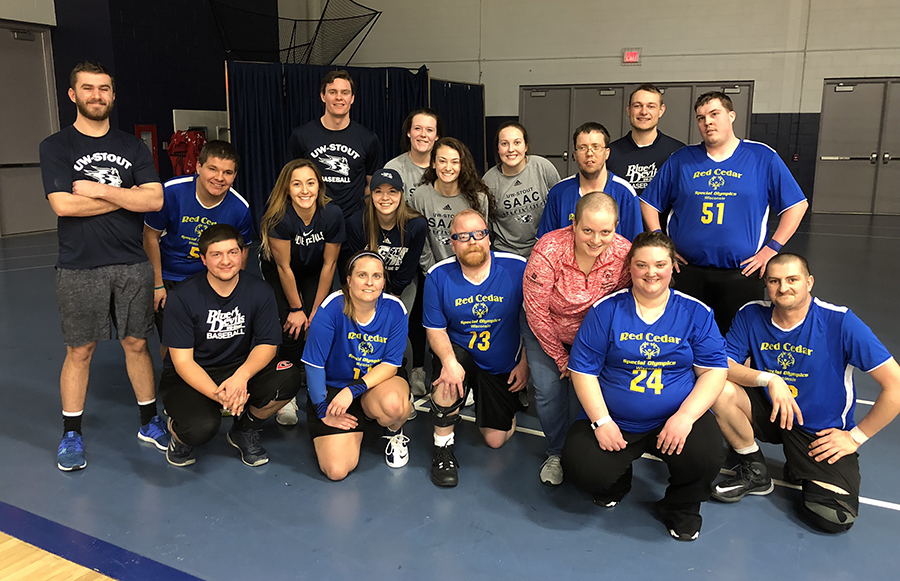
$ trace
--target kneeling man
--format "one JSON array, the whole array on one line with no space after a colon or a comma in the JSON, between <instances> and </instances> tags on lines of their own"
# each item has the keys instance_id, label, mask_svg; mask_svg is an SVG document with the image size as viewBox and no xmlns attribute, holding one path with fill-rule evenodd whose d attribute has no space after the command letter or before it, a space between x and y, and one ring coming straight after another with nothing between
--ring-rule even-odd
<instances>
[{"instance_id":1,"label":"kneeling man","mask_svg":"<svg viewBox=\"0 0 900 581\"><path fill-rule=\"evenodd\" d=\"M785 459L785 480L802 485L800 513L813 527L832 533L849 530L858 514L860 479L857 448L892 421L900 410L900 367L870 329L846 307L833 305L810 296L814 281L805 258L792 254L778 254L769 261L764 279L772 302L756 301L744 305L736 316L727 335L729 371L725 389L712 409L727 440L740 456L742 462L734 468L735 475L717 484L711 497L722 502L736 502L748 494L765 495L774 489L762 454L754 439L783 445ZM866 371L880 384L882 391L871 409L857 426L854 415L857 394L852 380L852 367Z\"/></svg>"},{"instance_id":2,"label":"kneeling man","mask_svg":"<svg viewBox=\"0 0 900 581\"><path fill-rule=\"evenodd\" d=\"M173 289L167 300L163 342L168 349L160 386L172 436L167 453L169 463L180 467L195 463L194 447L208 443L219 431L222 409L230 410L235 423L227 435L228 442L240 451L242 461L251 467L268 463L268 455L260 443L259 434L263 420L273 415L296 395L300 386L299 370L288 362L273 360L282 334L273 291L267 283L241 270L244 244L242 233L228 224L216 224L205 230L199 239L199 251L206 271L192 276Z\"/></svg>"}]
</instances>

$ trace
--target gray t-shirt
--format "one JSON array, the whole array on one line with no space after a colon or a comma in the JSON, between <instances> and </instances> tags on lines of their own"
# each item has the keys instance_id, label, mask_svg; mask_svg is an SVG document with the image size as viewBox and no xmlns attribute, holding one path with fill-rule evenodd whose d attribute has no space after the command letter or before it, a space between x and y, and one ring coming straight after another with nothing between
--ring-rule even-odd
<instances>
[{"instance_id":1,"label":"gray t-shirt","mask_svg":"<svg viewBox=\"0 0 900 581\"><path fill-rule=\"evenodd\" d=\"M452 219L457 213L471 207L462 195L451 197L444 197L431 184L423 184L417 188L414 198L411 202L412 207L422 214L426 218L429 228L424 251L420 260L420 265L425 272L435 263L450 257L454 255L450 238L450 227ZM485 193L480 193L478 198L485 212L489 204Z\"/></svg>"},{"instance_id":2,"label":"gray t-shirt","mask_svg":"<svg viewBox=\"0 0 900 581\"><path fill-rule=\"evenodd\" d=\"M499 166L495 166L486 173L483 179L494 197L496 208L493 225L493 243L495 249L512 253L528 258L536 241L536 236L549 191L561 179L554 165L544 157L528 155L524 169L516 176L505 176Z\"/></svg>"},{"instance_id":3,"label":"gray t-shirt","mask_svg":"<svg viewBox=\"0 0 900 581\"><path fill-rule=\"evenodd\" d=\"M408 153L403 153L388 162L384 167L397 171L400 175L404 185L404 196L408 204L412 205L412 199L426 168L419 167L413 163Z\"/></svg>"}]
</instances>

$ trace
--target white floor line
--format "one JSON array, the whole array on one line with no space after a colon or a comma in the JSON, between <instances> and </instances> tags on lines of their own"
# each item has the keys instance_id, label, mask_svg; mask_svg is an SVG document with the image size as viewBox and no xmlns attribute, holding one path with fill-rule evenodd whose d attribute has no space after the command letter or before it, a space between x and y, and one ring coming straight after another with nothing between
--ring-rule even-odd
<instances>
[{"instance_id":1,"label":"white floor line","mask_svg":"<svg viewBox=\"0 0 900 581\"><path fill-rule=\"evenodd\" d=\"M900 504L876 499L872 499L860 496L858 501L862 504L878 507L900 512ZM415 406L418 411L426 412L430 411L429 399L425 397L420 397L415 402ZM538 430L517 426L515 431L537 436L544 437L544 433ZM779 486L796 490L801 490L801 487L778 479L772 478L773 483ZM653 455L645 453L641 458L661 462L661 459ZM464 414L461 415L462 420L474 423L476 417ZM720 470L720 474L727 475L734 475L733 471L724 468ZM857 402L869 405L875 403L865 400L857 400Z\"/></svg>"},{"instance_id":2,"label":"white floor line","mask_svg":"<svg viewBox=\"0 0 900 581\"><path fill-rule=\"evenodd\" d=\"M56 266L51 264L51 265L28 267L9 269L0 270L0 273L24 271L47 268L53 268Z\"/></svg>"}]
</instances>

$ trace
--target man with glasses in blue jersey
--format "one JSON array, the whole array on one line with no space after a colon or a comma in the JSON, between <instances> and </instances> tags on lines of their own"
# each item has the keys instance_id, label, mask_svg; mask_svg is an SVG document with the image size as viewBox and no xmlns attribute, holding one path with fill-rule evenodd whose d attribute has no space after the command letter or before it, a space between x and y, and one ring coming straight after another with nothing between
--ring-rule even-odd
<instances>
[{"instance_id":1,"label":"man with glasses in blue jersey","mask_svg":"<svg viewBox=\"0 0 900 581\"><path fill-rule=\"evenodd\" d=\"M449 488L458 484L458 466L454 452L454 427L460 420L459 413L469 389L474 391L477 424L487 445L498 449L511 437L515 429L515 415L522 407L517 392L524 388L528 378L527 360L522 345L519 323L523 300L522 284L526 260L516 255L491 251L489 233L484 218L475 210L467 209L456 214L451 224L451 243L455 256L435 264L429 271L424 290L423 322L434 357L434 390L432 396L432 416L435 426L435 451L431 474L432 483Z\"/></svg>"}]
</instances>

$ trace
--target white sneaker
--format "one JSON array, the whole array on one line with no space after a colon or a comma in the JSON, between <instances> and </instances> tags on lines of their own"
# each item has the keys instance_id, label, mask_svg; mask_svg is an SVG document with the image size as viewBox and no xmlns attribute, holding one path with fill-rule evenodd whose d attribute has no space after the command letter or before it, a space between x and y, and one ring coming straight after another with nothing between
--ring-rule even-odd
<instances>
[{"instance_id":1,"label":"white sneaker","mask_svg":"<svg viewBox=\"0 0 900 581\"><path fill-rule=\"evenodd\" d=\"M471 388L468 392L464 405L464 407L470 407L474 405L475 404L474 393L472 389Z\"/></svg>"},{"instance_id":2,"label":"white sneaker","mask_svg":"<svg viewBox=\"0 0 900 581\"><path fill-rule=\"evenodd\" d=\"M411 391L409 397L411 406L411 410L407 420L408 421L414 420L417 416L417 411L415 407L415 403L413 394Z\"/></svg>"},{"instance_id":3,"label":"white sneaker","mask_svg":"<svg viewBox=\"0 0 900 581\"><path fill-rule=\"evenodd\" d=\"M427 390L425 384L425 372L423 367L415 367L411 373L409 382L411 393L416 396L423 396L427 394Z\"/></svg>"},{"instance_id":4,"label":"white sneaker","mask_svg":"<svg viewBox=\"0 0 900 581\"><path fill-rule=\"evenodd\" d=\"M277 411L276 416L276 422L281 425L286 426L292 426L298 424L298 414L297 416L298 406L294 398L287 403L287 404Z\"/></svg>"},{"instance_id":5,"label":"white sneaker","mask_svg":"<svg viewBox=\"0 0 900 581\"><path fill-rule=\"evenodd\" d=\"M409 456L408 447L409 438L403 434L402 429L393 435L383 435L388 441L385 450L385 459L388 466L392 468L400 468L404 466L408 463Z\"/></svg>"},{"instance_id":6,"label":"white sneaker","mask_svg":"<svg viewBox=\"0 0 900 581\"><path fill-rule=\"evenodd\" d=\"M563 482L563 469L562 469L559 456L554 455L548 457L541 466L540 475L541 482L548 485L557 486Z\"/></svg>"}]
</instances>

